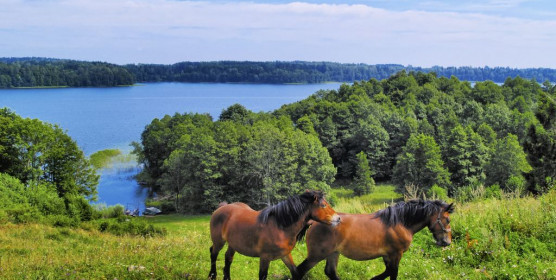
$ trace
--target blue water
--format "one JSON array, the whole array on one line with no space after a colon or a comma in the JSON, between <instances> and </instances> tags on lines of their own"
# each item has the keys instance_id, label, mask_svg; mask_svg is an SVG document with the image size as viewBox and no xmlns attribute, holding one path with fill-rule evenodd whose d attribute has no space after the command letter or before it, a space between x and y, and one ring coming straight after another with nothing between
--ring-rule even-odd
<instances>
[{"instance_id":1,"label":"blue water","mask_svg":"<svg viewBox=\"0 0 556 280\"><path fill-rule=\"evenodd\" d=\"M255 112L275 110L282 105L301 100L321 89L337 89L340 84L285 85L160 83L150 83L130 87L102 88L23 89L0 90L0 107L8 107L23 117L36 118L46 122L57 124L70 135L87 155L103 149L114 148L127 152L131 150L129 144L133 141L140 141L140 135L144 128L155 118L161 118L167 114L195 112L208 113L216 120L223 110L233 104L238 103ZM139 186L131 177L140 170L135 163L117 164L101 171L101 177L98 188L98 202L109 205L120 204L128 208L144 208L143 202L147 195L146 191Z\"/></svg>"}]
</instances>

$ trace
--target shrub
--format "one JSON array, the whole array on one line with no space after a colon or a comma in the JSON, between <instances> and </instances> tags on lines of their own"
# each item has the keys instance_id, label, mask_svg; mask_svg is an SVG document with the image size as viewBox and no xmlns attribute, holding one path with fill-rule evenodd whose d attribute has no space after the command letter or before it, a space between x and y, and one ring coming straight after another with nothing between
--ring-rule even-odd
<instances>
[{"instance_id":1,"label":"shrub","mask_svg":"<svg viewBox=\"0 0 556 280\"><path fill-rule=\"evenodd\" d=\"M462 202L467 202L482 199L486 197L487 192L484 186L483 185L479 185L473 186L469 185L467 186L463 186L456 189L455 192L454 196L457 201Z\"/></svg>"},{"instance_id":2,"label":"shrub","mask_svg":"<svg viewBox=\"0 0 556 280\"><path fill-rule=\"evenodd\" d=\"M144 220L135 218L129 219L125 217L121 217L116 219L105 219L97 221L98 229L99 231L121 236L122 235L130 235L148 237L159 236L163 236L167 234L167 232L165 228L156 227L148 223Z\"/></svg>"},{"instance_id":3,"label":"shrub","mask_svg":"<svg viewBox=\"0 0 556 280\"><path fill-rule=\"evenodd\" d=\"M47 221L52 225L56 227L77 227L80 223L78 218L76 217L70 217L63 215L52 215L47 217Z\"/></svg>"},{"instance_id":4,"label":"shrub","mask_svg":"<svg viewBox=\"0 0 556 280\"><path fill-rule=\"evenodd\" d=\"M95 214L94 214L96 218L114 218L123 217L124 215L124 206L118 204L110 207L106 206L106 204L96 204L95 207Z\"/></svg>"},{"instance_id":5,"label":"shrub","mask_svg":"<svg viewBox=\"0 0 556 280\"><path fill-rule=\"evenodd\" d=\"M485 197L488 198L495 198L499 199L501 198L503 193L499 185L497 184L495 184L488 187L486 189Z\"/></svg>"},{"instance_id":6,"label":"shrub","mask_svg":"<svg viewBox=\"0 0 556 280\"><path fill-rule=\"evenodd\" d=\"M18 205L8 209L4 209L5 213L7 214L8 220L14 223L24 223L37 222L41 220L42 216L37 210L33 208L28 205Z\"/></svg>"},{"instance_id":7,"label":"shrub","mask_svg":"<svg viewBox=\"0 0 556 280\"><path fill-rule=\"evenodd\" d=\"M427 193L427 197L431 199L438 199L445 200L448 198L447 191L447 190L437 185L433 185L429 190Z\"/></svg>"},{"instance_id":8,"label":"shrub","mask_svg":"<svg viewBox=\"0 0 556 280\"><path fill-rule=\"evenodd\" d=\"M66 208L64 200L58 196L54 186L50 184L44 183L39 184L35 183L31 183L27 188L26 196L30 204L35 206L34 207L44 215L66 215Z\"/></svg>"},{"instance_id":9,"label":"shrub","mask_svg":"<svg viewBox=\"0 0 556 280\"><path fill-rule=\"evenodd\" d=\"M522 176L511 176L506 182L505 189L507 192L511 192L514 193L519 196L525 189L525 184L526 182L524 177Z\"/></svg>"},{"instance_id":10,"label":"shrub","mask_svg":"<svg viewBox=\"0 0 556 280\"><path fill-rule=\"evenodd\" d=\"M147 200L145 203L146 207L155 207L159 209L164 213L172 213L176 212L175 203L172 201L168 199L160 199L156 200ZM184 204L187 201L183 201Z\"/></svg>"}]
</instances>

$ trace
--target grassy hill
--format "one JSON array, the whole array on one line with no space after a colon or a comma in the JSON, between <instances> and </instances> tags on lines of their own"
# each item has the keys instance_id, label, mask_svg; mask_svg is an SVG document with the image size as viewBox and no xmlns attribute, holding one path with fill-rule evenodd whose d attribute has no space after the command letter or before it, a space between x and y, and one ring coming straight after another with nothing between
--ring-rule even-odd
<instances>
[{"instance_id":1,"label":"grassy hill","mask_svg":"<svg viewBox=\"0 0 556 280\"><path fill-rule=\"evenodd\" d=\"M23 225L5 224L0 226L0 279L206 279L210 267L209 254L209 215L197 216L165 215L146 219L153 224L167 229L168 235L161 237L148 237L118 236L85 229L60 228L34 224ZM555 279L556 237L556 190L552 191L541 197L491 199L457 205L456 212L452 217L453 242L451 246L444 248L437 247L430 232L426 229L417 234L411 247L401 260L399 278L404 279ZM377 210L397 199L392 186L378 186L374 194L354 199L348 190L335 190L337 212L364 212ZM359 262L340 257L338 269L341 279L368 279L383 271L384 267L382 260ZM258 274L258 259L236 254L231 271L232 277L236 279L256 279ZM269 279L288 279L289 272L280 260L270 264ZM296 263L300 263L306 256L306 244L300 244L294 249L293 256ZM323 262L309 272L307 279L325 279ZM218 263L218 274L222 278L223 255L222 251Z\"/></svg>"}]
</instances>

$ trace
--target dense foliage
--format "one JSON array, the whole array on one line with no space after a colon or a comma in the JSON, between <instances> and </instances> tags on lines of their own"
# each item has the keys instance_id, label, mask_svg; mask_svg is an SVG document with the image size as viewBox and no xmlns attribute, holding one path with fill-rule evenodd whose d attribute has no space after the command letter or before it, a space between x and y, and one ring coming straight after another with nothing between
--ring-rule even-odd
<instances>
[{"instance_id":1,"label":"dense foliage","mask_svg":"<svg viewBox=\"0 0 556 280\"><path fill-rule=\"evenodd\" d=\"M124 216L124 208L119 205L109 207L89 204L96 198L96 188L99 178L91 161L87 159L74 141L60 127L32 119L22 118L8 109L0 109L0 224L13 223L42 223L59 227L80 227L87 230L96 229L100 231L120 235L126 234L146 236L164 235L165 231L138 220L130 220ZM98 164L102 164L105 158L118 154L119 150L106 150L97 153L95 157Z\"/></svg>"},{"instance_id":2,"label":"dense foliage","mask_svg":"<svg viewBox=\"0 0 556 280\"><path fill-rule=\"evenodd\" d=\"M124 67L112 64L100 62L88 62L69 60L46 59L34 58L0 58L0 88L41 87L108 87L134 84L134 77Z\"/></svg>"},{"instance_id":3,"label":"dense foliage","mask_svg":"<svg viewBox=\"0 0 556 280\"><path fill-rule=\"evenodd\" d=\"M143 170L137 178L145 184L174 197L176 210L183 212L207 212L213 210L221 201L243 201L254 207L260 207L277 202L306 189L314 189L327 190L335 175L335 169L326 150L321 144L317 137L294 127L293 123L287 117L275 118L267 114L255 114L238 105L234 105L223 112L219 121L213 122L210 116L197 114L177 114L154 120L147 126L142 134L142 143L135 143L135 150L144 166Z\"/></svg>"},{"instance_id":4,"label":"dense foliage","mask_svg":"<svg viewBox=\"0 0 556 280\"><path fill-rule=\"evenodd\" d=\"M318 165L329 160L316 151L323 145L337 170L335 177L351 185L358 195L372 190L373 182L367 178L370 173L373 180L395 182L398 192L407 194L409 186L412 193L434 194L440 196L464 196L478 188L485 188L495 193L501 190L520 193L526 190L536 193L545 192L556 177L556 131L555 87L549 83L539 84L533 80L507 78L502 86L489 81L473 84L453 78L437 77L434 73L402 72L380 81L375 79L342 85L338 90L319 91L305 100L284 106L270 114L253 114L240 105L235 105L223 111L219 121L213 122L207 115L177 115L154 120L145 130L142 136L142 145L137 144L137 152L145 166L142 176L146 184L163 191L173 188L171 193L182 196L182 202L176 201L176 207L184 204L206 212L223 199L246 201L258 206L273 202L303 188L312 188L315 182L330 183L328 175L312 180L305 179L320 173L317 168L334 169ZM305 159L303 155L310 152L319 160ZM296 148L299 154L292 154Z\"/></svg>"},{"instance_id":5,"label":"dense foliage","mask_svg":"<svg viewBox=\"0 0 556 280\"><path fill-rule=\"evenodd\" d=\"M538 68L519 69L499 67L492 68L488 67L438 67L426 68L400 65L396 64L379 64L375 65L361 64L351 64L327 62L305 62L301 61L287 62L278 61L272 62L225 61L215 62L182 62L170 65L144 64L133 64L124 66L135 76L136 81L147 82L158 82L162 81L183 82L239 83L320 83L329 81L344 82L351 82L372 79L385 79L402 70L426 72L435 72L438 76L449 77L454 76L463 80L480 81L489 80L497 82L504 82L507 77L522 77L539 81L556 81L556 69Z\"/></svg>"},{"instance_id":6,"label":"dense foliage","mask_svg":"<svg viewBox=\"0 0 556 280\"><path fill-rule=\"evenodd\" d=\"M0 186L8 197L3 197L1 203L5 207L0 207L1 211L6 211L12 219L16 221L37 220L44 216L58 217L64 216L73 221L88 220L92 219L92 209L87 200L96 198L96 187L99 178L96 172L75 142L59 127L42 122L36 119L26 119L22 118L8 109L0 109L0 177Z\"/></svg>"},{"instance_id":7,"label":"dense foliage","mask_svg":"<svg viewBox=\"0 0 556 280\"><path fill-rule=\"evenodd\" d=\"M339 90L321 91L302 101L281 107L274 115L288 115L296 124L299 119L310 119L323 145L327 148L338 171L338 178L353 178L357 160L356 155L362 151L366 153L376 180L393 180L402 192L407 185L415 185L425 192L434 185L445 188L451 196L462 186L498 185L507 190L521 191L526 188L534 192L543 192L556 175L554 152L556 108L554 101L555 87L549 83L540 84L520 78L508 79L501 86L489 81L476 83L473 87L469 82L462 82L455 78L436 77L433 73L412 72L408 74L403 71L381 81L374 79L341 86Z\"/></svg>"}]
</instances>

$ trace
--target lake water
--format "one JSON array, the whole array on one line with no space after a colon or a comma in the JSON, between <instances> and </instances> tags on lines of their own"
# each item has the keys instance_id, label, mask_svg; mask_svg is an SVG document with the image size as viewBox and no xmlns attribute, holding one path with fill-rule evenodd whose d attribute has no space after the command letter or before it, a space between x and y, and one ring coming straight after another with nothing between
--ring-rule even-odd
<instances>
[{"instance_id":1,"label":"lake water","mask_svg":"<svg viewBox=\"0 0 556 280\"><path fill-rule=\"evenodd\" d=\"M301 100L321 89L337 89L340 84L282 85L228 84L149 83L130 87L102 88L21 89L0 90L0 107L8 107L23 117L36 118L46 122L57 124L66 131L78 144L87 155L103 149L118 148L127 154L131 149L129 145L132 141L140 141L140 135L146 125L156 118L161 118L168 114L192 112L208 113L216 120L223 109L238 103L255 112L275 110L282 105ZM102 169L98 190L98 202L109 205L120 204L128 208L144 208L144 203L147 193L131 178L140 170L136 163L115 164L112 168Z\"/></svg>"}]
</instances>

